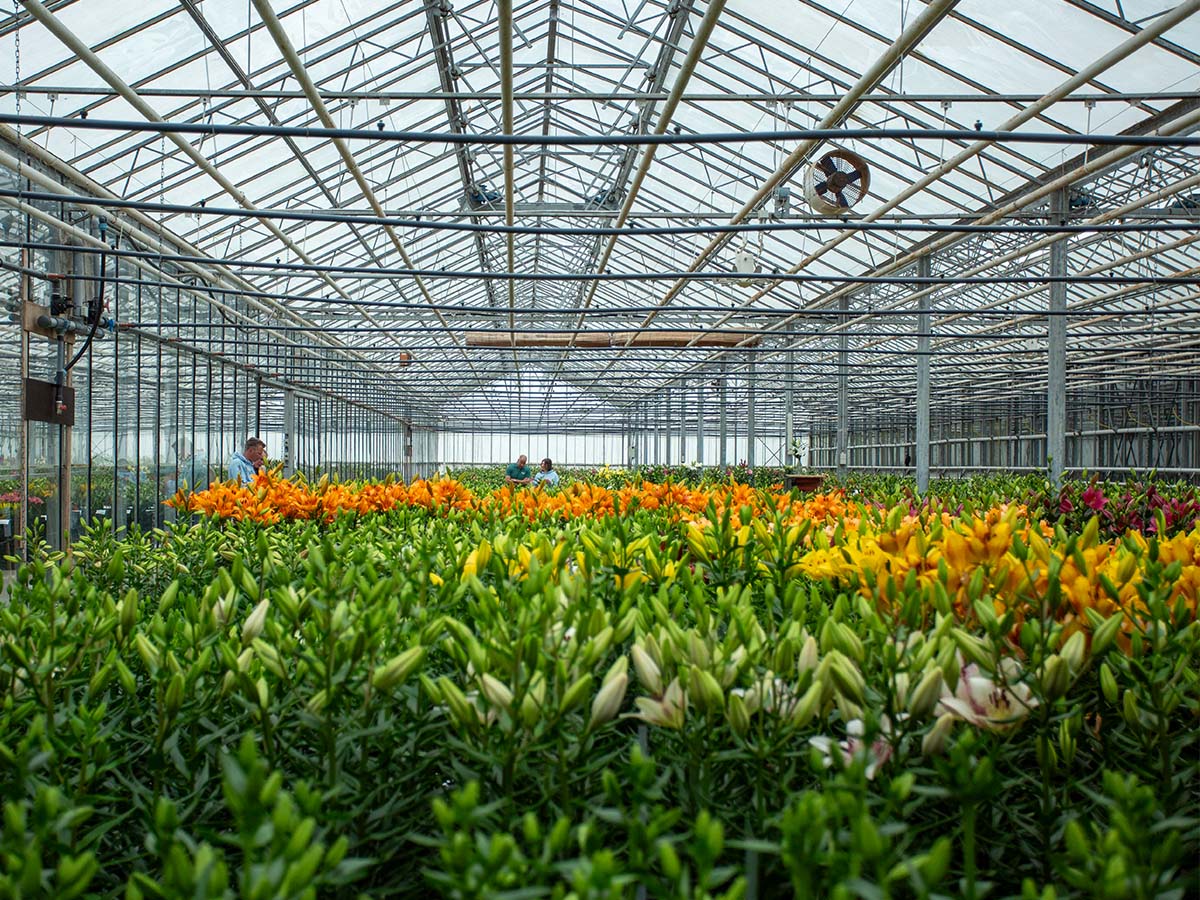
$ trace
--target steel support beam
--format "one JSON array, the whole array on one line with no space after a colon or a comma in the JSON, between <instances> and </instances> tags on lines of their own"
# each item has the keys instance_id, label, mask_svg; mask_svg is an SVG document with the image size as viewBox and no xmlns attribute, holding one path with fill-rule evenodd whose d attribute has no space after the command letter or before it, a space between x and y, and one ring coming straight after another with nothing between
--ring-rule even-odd
<instances>
[{"instance_id":1,"label":"steel support beam","mask_svg":"<svg viewBox=\"0 0 1200 900\"><path fill-rule=\"evenodd\" d=\"M849 396L848 381L849 375L848 334L843 326L838 334L837 371L837 425L836 466L839 479L844 479L848 469L848 456ZM839 318L839 323L844 325L849 301L848 295L843 295L839 300L839 309L843 311Z\"/></svg>"},{"instance_id":2,"label":"steel support beam","mask_svg":"<svg viewBox=\"0 0 1200 900\"><path fill-rule=\"evenodd\" d=\"M728 436L727 423L727 363L722 359L719 371L719 441L720 445L719 454L719 465L724 468L728 464L727 441Z\"/></svg>"},{"instance_id":3,"label":"steel support beam","mask_svg":"<svg viewBox=\"0 0 1200 900\"><path fill-rule=\"evenodd\" d=\"M1066 462L1066 361L1067 327L1066 315L1067 285L1065 281L1051 282L1049 290L1047 414L1047 461L1051 483L1056 486L1060 484ZM1051 245L1049 263L1051 276L1061 277L1067 276L1068 240L1064 235ZM1050 216L1052 221L1060 222L1069 206L1069 189L1065 187L1051 195Z\"/></svg>"},{"instance_id":4,"label":"steel support beam","mask_svg":"<svg viewBox=\"0 0 1200 900\"><path fill-rule=\"evenodd\" d=\"M756 387L754 357L750 356L747 365L747 451L746 461L749 468L754 468L756 460L755 446L756 440L755 404L756 398Z\"/></svg>"},{"instance_id":5,"label":"steel support beam","mask_svg":"<svg viewBox=\"0 0 1200 900\"><path fill-rule=\"evenodd\" d=\"M917 492L922 495L928 491L930 475L930 372L931 363L930 344L931 296L929 292L922 291L918 299L917 347L917 379L915 421L915 455ZM927 277L931 274L931 259L927 254L918 260L918 276Z\"/></svg>"},{"instance_id":6,"label":"steel support beam","mask_svg":"<svg viewBox=\"0 0 1200 900\"><path fill-rule=\"evenodd\" d=\"M793 453L794 431L794 356L793 352L787 352L785 356L784 375L786 381L784 394L785 414L785 431L784 464L800 465L798 456Z\"/></svg>"},{"instance_id":7,"label":"steel support beam","mask_svg":"<svg viewBox=\"0 0 1200 900\"><path fill-rule=\"evenodd\" d=\"M704 465L705 403L705 384L702 380L697 382L696 391L697 414L696 419L697 434L696 447L696 460L699 465Z\"/></svg>"}]
</instances>

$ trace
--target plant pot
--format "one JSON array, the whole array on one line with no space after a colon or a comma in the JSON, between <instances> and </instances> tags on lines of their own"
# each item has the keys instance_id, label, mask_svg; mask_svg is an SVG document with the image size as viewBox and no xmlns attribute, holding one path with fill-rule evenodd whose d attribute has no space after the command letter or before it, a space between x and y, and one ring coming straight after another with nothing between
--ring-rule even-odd
<instances>
[{"instance_id":1,"label":"plant pot","mask_svg":"<svg viewBox=\"0 0 1200 900\"><path fill-rule=\"evenodd\" d=\"M803 493L815 491L821 487L825 476L821 474L785 474L784 479L784 486L786 490L790 490L795 489Z\"/></svg>"}]
</instances>

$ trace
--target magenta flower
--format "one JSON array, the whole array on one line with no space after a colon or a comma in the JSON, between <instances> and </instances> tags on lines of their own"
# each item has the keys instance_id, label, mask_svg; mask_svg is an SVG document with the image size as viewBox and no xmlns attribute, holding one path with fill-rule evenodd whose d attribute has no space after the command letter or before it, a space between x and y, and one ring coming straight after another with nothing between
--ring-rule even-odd
<instances>
[{"instance_id":1,"label":"magenta flower","mask_svg":"<svg viewBox=\"0 0 1200 900\"><path fill-rule=\"evenodd\" d=\"M1108 501L1101 488L1095 485L1091 485L1083 492L1082 501L1087 507L1095 511L1099 511L1105 508Z\"/></svg>"}]
</instances>

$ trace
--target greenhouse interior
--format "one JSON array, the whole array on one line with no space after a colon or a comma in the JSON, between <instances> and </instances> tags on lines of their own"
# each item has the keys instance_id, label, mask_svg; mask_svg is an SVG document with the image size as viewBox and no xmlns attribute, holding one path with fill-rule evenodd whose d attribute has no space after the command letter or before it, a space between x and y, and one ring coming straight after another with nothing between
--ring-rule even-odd
<instances>
[{"instance_id":1,"label":"greenhouse interior","mask_svg":"<svg viewBox=\"0 0 1200 900\"><path fill-rule=\"evenodd\" d=\"M15 0L0 16L0 599L0 897L912 898L1200 897L1200 0L783 0L288 0Z\"/></svg>"}]
</instances>

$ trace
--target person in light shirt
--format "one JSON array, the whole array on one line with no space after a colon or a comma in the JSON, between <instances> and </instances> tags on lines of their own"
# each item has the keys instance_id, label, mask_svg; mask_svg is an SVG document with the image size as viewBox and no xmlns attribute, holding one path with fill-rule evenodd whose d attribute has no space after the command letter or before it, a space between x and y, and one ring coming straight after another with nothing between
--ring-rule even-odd
<instances>
[{"instance_id":1,"label":"person in light shirt","mask_svg":"<svg viewBox=\"0 0 1200 900\"><path fill-rule=\"evenodd\" d=\"M265 443L257 437L248 437L243 452L235 453L231 458L227 467L228 478L237 482L249 484L253 481L258 470L262 465L265 454Z\"/></svg>"},{"instance_id":2,"label":"person in light shirt","mask_svg":"<svg viewBox=\"0 0 1200 900\"><path fill-rule=\"evenodd\" d=\"M554 471L552 462L550 458L544 458L541 463L540 470L533 476L532 485L535 488L543 486L549 489L557 488L559 481L559 477L558 472Z\"/></svg>"}]
</instances>

